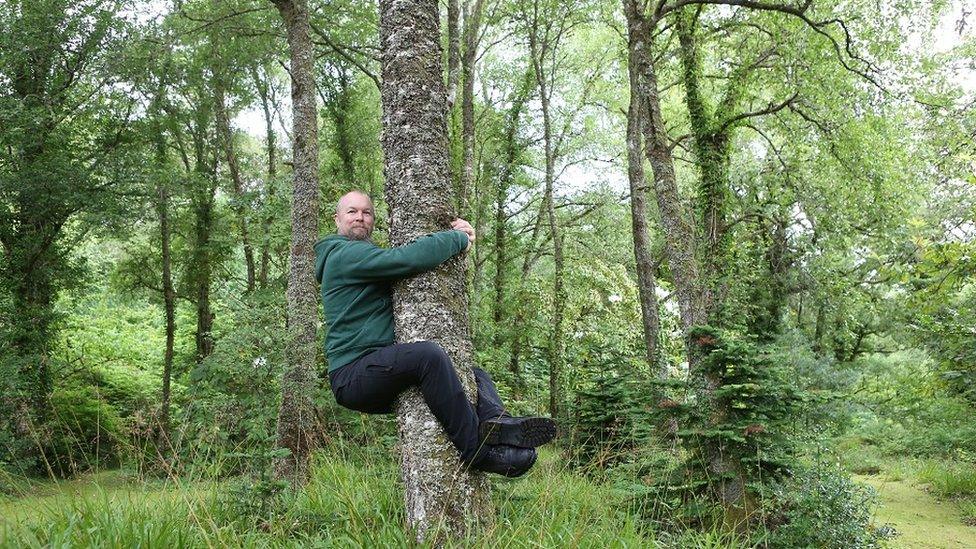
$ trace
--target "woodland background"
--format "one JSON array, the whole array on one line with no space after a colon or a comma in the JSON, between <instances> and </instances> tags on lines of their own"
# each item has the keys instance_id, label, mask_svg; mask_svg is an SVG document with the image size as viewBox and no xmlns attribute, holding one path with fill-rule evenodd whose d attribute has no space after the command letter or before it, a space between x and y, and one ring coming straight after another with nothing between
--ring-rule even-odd
<instances>
[{"instance_id":1,"label":"woodland background","mask_svg":"<svg viewBox=\"0 0 976 549\"><path fill-rule=\"evenodd\" d=\"M369 546L430 545L780 547L968 546L976 542L976 37L976 4L961 1L823 2L636 0L259 1L5 0L0 15L0 545ZM313 238L330 233L335 199L358 187L378 202L377 241L384 245L409 240L410 194L471 221L480 237L456 275L467 298L455 306L465 364L487 369L514 413L550 414L560 422L561 436L524 480L473 480L488 498L486 509L458 504L480 527L407 509L397 456L406 437L394 417L367 417L337 407L328 389L317 291L305 266ZM397 171L410 124L392 123L399 112L435 141L428 155L437 194ZM433 60L432 101L410 101L408 90L413 60ZM423 24L400 24L396 10L430 15ZM428 33L430 44L397 38L397 29ZM430 231L440 222L420 212Z\"/></svg>"}]
</instances>

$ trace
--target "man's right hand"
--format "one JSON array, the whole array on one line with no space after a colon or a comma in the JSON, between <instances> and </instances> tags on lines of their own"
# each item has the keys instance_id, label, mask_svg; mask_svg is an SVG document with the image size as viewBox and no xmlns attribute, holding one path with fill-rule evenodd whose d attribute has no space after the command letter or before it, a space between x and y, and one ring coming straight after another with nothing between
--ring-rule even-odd
<instances>
[{"instance_id":1,"label":"man's right hand","mask_svg":"<svg viewBox=\"0 0 976 549\"><path fill-rule=\"evenodd\" d=\"M452 229L463 232L468 235L468 245L463 252L467 253L476 239L474 228L465 220L457 218L452 223Z\"/></svg>"}]
</instances>

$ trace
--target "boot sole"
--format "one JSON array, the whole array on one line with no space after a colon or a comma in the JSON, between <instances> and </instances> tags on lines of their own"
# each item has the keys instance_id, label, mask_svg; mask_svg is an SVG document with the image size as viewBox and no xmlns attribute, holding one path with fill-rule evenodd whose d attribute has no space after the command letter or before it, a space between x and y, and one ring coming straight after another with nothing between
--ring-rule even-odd
<instances>
[{"instance_id":1,"label":"boot sole","mask_svg":"<svg viewBox=\"0 0 976 549\"><path fill-rule=\"evenodd\" d=\"M491 420L483 422L480 427L481 437L485 444L495 445L500 444L528 448L538 447L549 442L556 437L556 424L552 419L540 417L523 418L516 422L498 422Z\"/></svg>"}]
</instances>

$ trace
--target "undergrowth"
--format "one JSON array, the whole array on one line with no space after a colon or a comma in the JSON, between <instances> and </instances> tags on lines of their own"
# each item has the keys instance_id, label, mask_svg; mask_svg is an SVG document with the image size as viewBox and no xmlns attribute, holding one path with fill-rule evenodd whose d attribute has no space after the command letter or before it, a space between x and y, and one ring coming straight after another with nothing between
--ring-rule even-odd
<instances>
[{"instance_id":1,"label":"undergrowth","mask_svg":"<svg viewBox=\"0 0 976 549\"><path fill-rule=\"evenodd\" d=\"M391 460L361 459L365 456L346 453L321 452L316 456L313 477L306 488L298 492L262 490L261 483L240 478L218 482L165 480L124 484L107 489L96 485L86 492L36 488L4 504L4 518L0 519L0 547L70 546L75 547L180 547L203 546L236 547L399 547L413 545L404 526L404 511L396 464ZM539 466L522 480L495 480L496 522L473 539L461 541L457 546L473 547L602 546L645 547L657 545L653 532L642 529L610 487L579 477L562 465L565 460L553 452L543 452Z\"/></svg>"}]
</instances>

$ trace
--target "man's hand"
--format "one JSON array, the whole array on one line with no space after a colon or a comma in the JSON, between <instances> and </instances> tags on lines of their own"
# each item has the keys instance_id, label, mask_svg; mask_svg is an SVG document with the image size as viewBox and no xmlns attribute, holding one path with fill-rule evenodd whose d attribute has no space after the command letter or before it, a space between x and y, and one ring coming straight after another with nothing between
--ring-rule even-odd
<instances>
[{"instance_id":1,"label":"man's hand","mask_svg":"<svg viewBox=\"0 0 976 549\"><path fill-rule=\"evenodd\" d=\"M468 245L464 252L468 252L476 238L474 230L470 223L463 219L457 218L452 223L452 229L463 232L468 235Z\"/></svg>"}]
</instances>

